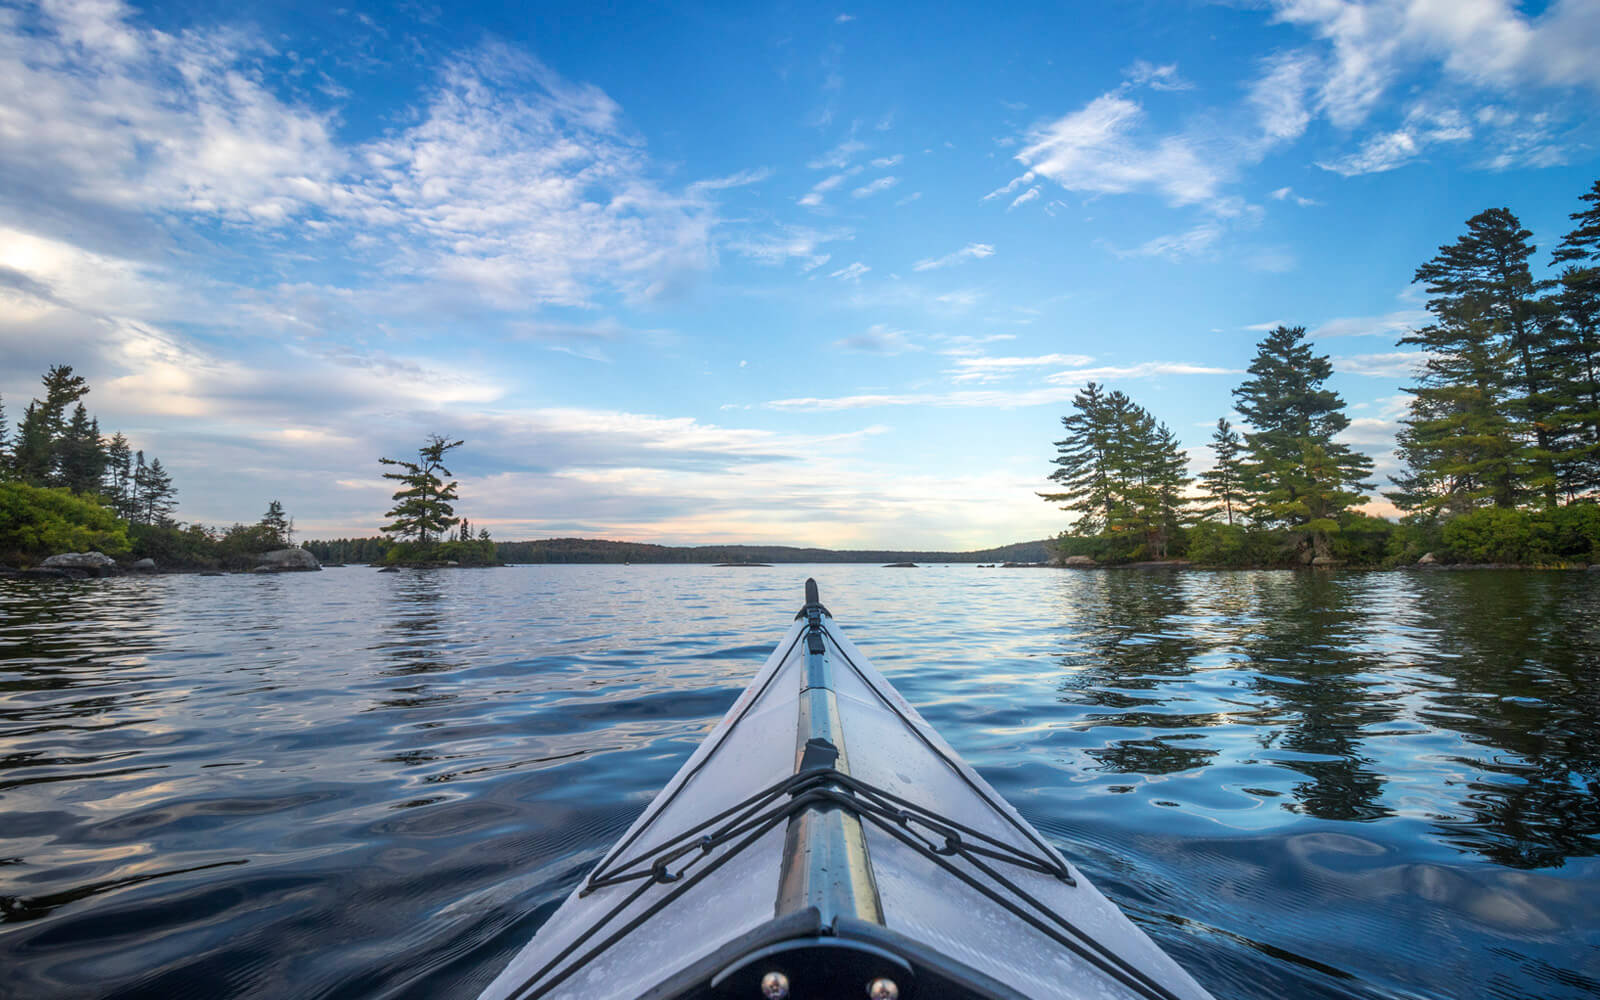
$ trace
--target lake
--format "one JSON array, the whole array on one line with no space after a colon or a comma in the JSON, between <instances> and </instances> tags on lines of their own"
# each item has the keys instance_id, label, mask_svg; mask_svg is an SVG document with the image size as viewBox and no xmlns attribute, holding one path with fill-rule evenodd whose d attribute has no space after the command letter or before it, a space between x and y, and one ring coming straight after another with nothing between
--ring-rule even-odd
<instances>
[{"instance_id":1,"label":"lake","mask_svg":"<svg viewBox=\"0 0 1600 1000\"><path fill-rule=\"evenodd\" d=\"M379 573L361 566L286 576L124 578L63 583L0 583L0 997L473 996L508 960L698 744L787 629L809 574L848 635L966 759L1218 997L1573 998L1600 994L1600 573L1346 573L1014 570L827 566L551 566Z\"/></svg>"}]
</instances>

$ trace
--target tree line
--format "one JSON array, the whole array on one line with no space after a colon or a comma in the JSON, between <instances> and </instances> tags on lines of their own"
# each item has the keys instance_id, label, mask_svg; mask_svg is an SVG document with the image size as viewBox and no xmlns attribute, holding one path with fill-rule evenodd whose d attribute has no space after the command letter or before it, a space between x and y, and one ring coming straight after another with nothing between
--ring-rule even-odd
<instances>
[{"instance_id":1,"label":"tree line","mask_svg":"<svg viewBox=\"0 0 1600 1000\"><path fill-rule=\"evenodd\" d=\"M1308 562L1398 562L1435 549L1465 561L1549 562L1600 560L1600 246L1600 181L1596 181L1552 256L1551 267L1565 265L1556 277L1534 276L1532 235L1508 208L1489 209L1467 220L1465 233L1418 267L1412 279L1424 286L1431 323L1400 338L1399 346L1421 347L1421 367L1396 444L1402 470L1383 494L1407 515L1399 526L1355 511L1375 490L1372 459L1337 439L1350 425L1342 398L1324 385L1334 371L1328 356L1316 354L1304 327L1279 325L1259 342L1246 379L1231 392L1241 428L1220 417L1211 440L1215 464L1194 483L1175 434L1129 397L1092 382L1074 398L1050 477L1058 489L1040 495L1078 516L1061 540L1062 552L1115 562L1186 555L1196 561L1233 565Z\"/></svg>"},{"instance_id":2,"label":"tree line","mask_svg":"<svg viewBox=\"0 0 1600 1000\"><path fill-rule=\"evenodd\" d=\"M0 398L0 562L29 563L40 557L66 551L99 551L113 556L149 557L168 567L209 568L246 568L257 554L293 544L293 520L275 498L257 522L220 529L176 521L178 488L158 457L148 457L120 432L105 437L83 400L91 391L86 379L65 364L52 366L41 378L41 394L31 399L13 433L5 418L4 400Z\"/></svg>"}]
</instances>

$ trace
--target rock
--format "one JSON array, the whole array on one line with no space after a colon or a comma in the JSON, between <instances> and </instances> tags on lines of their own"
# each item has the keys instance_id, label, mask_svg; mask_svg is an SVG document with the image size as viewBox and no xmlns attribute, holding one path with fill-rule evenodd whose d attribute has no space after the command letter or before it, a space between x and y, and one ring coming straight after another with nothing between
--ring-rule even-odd
<instances>
[{"instance_id":1,"label":"rock","mask_svg":"<svg viewBox=\"0 0 1600 1000\"><path fill-rule=\"evenodd\" d=\"M885 564L883 568L918 568L917 564L913 562L900 562L896 563Z\"/></svg>"},{"instance_id":2,"label":"rock","mask_svg":"<svg viewBox=\"0 0 1600 1000\"><path fill-rule=\"evenodd\" d=\"M390 566L377 570L381 573L395 573L399 572L399 568L394 566Z\"/></svg>"},{"instance_id":3,"label":"rock","mask_svg":"<svg viewBox=\"0 0 1600 1000\"><path fill-rule=\"evenodd\" d=\"M79 571L86 576L115 576L119 571L114 560L101 552L88 552L86 553L65 553L50 556L40 564L40 568Z\"/></svg>"},{"instance_id":4,"label":"rock","mask_svg":"<svg viewBox=\"0 0 1600 1000\"><path fill-rule=\"evenodd\" d=\"M449 560L444 564L448 567L456 567L460 565L459 561L453 560Z\"/></svg>"},{"instance_id":5,"label":"rock","mask_svg":"<svg viewBox=\"0 0 1600 1000\"><path fill-rule=\"evenodd\" d=\"M1069 567L1092 567L1096 565L1095 560L1087 555L1073 555L1065 558L1062 565Z\"/></svg>"},{"instance_id":6,"label":"rock","mask_svg":"<svg viewBox=\"0 0 1600 1000\"><path fill-rule=\"evenodd\" d=\"M261 554L257 558L256 572L275 572L316 571L322 568L311 552L302 548L286 548Z\"/></svg>"},{"instance_id":7,"label":"rock","mask_svg":"<svg viewBox=\"0 0 1600 1000\"><path fill-rule=\"evenodd\" d=\"M1434 565L1439 561L1434 552L1428 552L1417 560L1417 565Z\"/></svg>"},{"instance_id":8,"label":"rock","mask_svg":"<svg viewBox=\"0 0 1600 1000\"><path fill-rule=\"evenodd\" d=\"M1329 567L1341 565L1342 561L1330 556L1315 556L1311 561L1311 566L1322 567Z\"/></svg>"},{"instance_id":9,"label":"rock","mask_svg":"<svg viewBox=\"0 0 1600 1000\"><path fill-rule=\"evenodd\" d=\"M202 571L199 576L216 577L224 576L225 574L220 571L210 570L212 571Z\"/></svg>"},{"instance_id":10,"label":"rock","mask_svg":"<svg viewBox=\"0 0 1600 1000\"><path fill-rule=\"evenodd\" d=\"M155 562L152 558L143 558L131 564L129 568L131 571L148 573L157 571L157 566Z\"/></svg>"}]
</instances>

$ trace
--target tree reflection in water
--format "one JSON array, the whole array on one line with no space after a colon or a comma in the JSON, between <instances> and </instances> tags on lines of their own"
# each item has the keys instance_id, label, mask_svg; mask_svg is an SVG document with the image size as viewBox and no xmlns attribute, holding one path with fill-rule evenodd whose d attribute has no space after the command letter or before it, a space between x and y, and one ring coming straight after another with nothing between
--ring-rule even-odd
<instances>
[{"instance_id":1,"label":"tree reflection in water","mask_svg":"<svg viewBox=\"0 0 1600 1000\"><path fill-rule=\"evenodd\" d=\"M1244 792L1286 796L1283 807L1320 820L1373 821L1403 814L1432 821L1442 841L1505 865L1524 868L1558 866L1568 857L1600 854L1600 588L1585 574L1493 572L1364 574L1297 572L1079 572L1061 589L1063 633L1061 700L1085 708L1081 719L1116 735L1083 751L1101 771L1149 776L1227 767L1231 787L1239 788L1241 769L1286 770L1299 777L1286 789L1265 771Z\"/></svg>"}]
</instances>

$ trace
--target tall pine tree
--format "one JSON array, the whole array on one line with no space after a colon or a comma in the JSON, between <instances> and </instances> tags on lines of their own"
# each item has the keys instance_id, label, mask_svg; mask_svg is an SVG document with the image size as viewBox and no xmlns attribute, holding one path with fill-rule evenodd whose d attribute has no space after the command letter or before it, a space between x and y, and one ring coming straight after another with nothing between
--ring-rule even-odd
<instances>
[{"instance_id":1,"label":"tall pine tree","mask_svg":"<svg viewBox=\"0 0 1600 1000\"><path fill-rule=\"evenodd\" d=\"M380 457L380 463L396 467L403 471L383 473L384 477L400 482L403 486L391 496L396 505L387 513L390 523L382 526L381 531L402 538L414 538L424 546L445 534L456 522L452 504L457 498L457 482L444 483L443 478L453 475L443 464L445 453L465 443L461 440L450 442L436 434L430 436L427 444L420 448L417 463Z\"/></svg>"},{"instance_id":2,"label":"tall pine tree","mask_svg":"<svg viewBox=\"0 0 1600 1000\"><path fill-rule=\"evenodd\" d=\"M1524 458L1526 487L1553 506L1558 494L1559 427L1551 420L1556 386L1545 325L1540 322L1539 294L1549 283L1535 280L1527 262L1537 248L1530 242L1532 235L1508 208L1487 209L1467 221L1467 232L1416 269L1413 280L1422 283L1430 297L1426 306L1438 320L1469 313L1488 323L1490 331L1510 349L1516 390L1505 402L1527 443Z\"/></svg>"},{"instance_id":3,"label":"tall pine tree","mask_svg":"<svg viewBox=\"0 0 1600 1000\"><path fill-rule=\"evenodd\" d=\"M1338 515L1363 500L1362 491L1374 488L1364 480L1372 471L1372 459L1334 440L1349 424L1341 397L1322 386L1333 372L1328 356L1314 354L1303 327L1278 326L1262 339L1248 370L1250 377L1233 391L1236 409L1252 428L1244 437L1248 458L1243 467L1244 490L1250 497L1253 518L1304 532L1312 553L1323 558L1331 555L1328 536L1339 530Z\"/></svg>"},{"instance_id":4,"label":"tall pine tree","mask_svg":"<svg viewBox=\"0 0 1600 1000\"><path fill-rule=\"evenodd\" d=\"M1399 490L1385 494L1403 510L1428 516L1455 516L1483 506L1513 508L1526 498L1529 479L1526 451L1506 402L1516 393L1514 352L1480 298L1468 297L1435 304L1437 321L1402 338L1399 344L1424 348L1425 362L1417 385L1405 388L1414 396L1396 443L1405 469L1392 480Z\"/></svg>"},{"instance_id":5,"label":"tall pine tree","mask_svg":"<svg viewBox=\"0 0 1600 1000\"><path fill-rule=\"evenodd\" d=\"M171 514L175 511L177 490L170 476L158 458L152 458L147 466L144 461L144 454L140 450L134 478L138 505L137 521L149 525L165 525L171 523Z\"/></svg>"},{"instance_id":6,"label":"tall pine tree","mask_svg":"<svg viewBox=\"0 0 1600 1000\"><path fill-rule=\"evenodd\" d=\"M1600 489L1600 179L1581 198L1589 207L1569 216L1577 225L1565 235L1553 254L1554 263L1570 265L1562 271L1554 304L1559 320L1553 327L1553 351L1559 359L1563 405L1556 421L1573 433L1562 456L1571 472L1567 478L1571 494L1593 494Z\"/></svg>"},{"instance_id":7,"label":"tall pine tree","mask_svg":"<svg viewBox=\"0 0 1600 1000\"><path fill-rule=\"evenodd\" d=\"M1243 487L1243 441L1226 418L1219 418L1211 439L1216 462L1212 469L1201 474L1201 481L1215 503L1204 510L1205 516L1221 516L1229 526L1234 525L1236 516L1243 516L1247 509Z\"/></svg>"},{"instance_id":8,"label":"tall pine tree","mask_svg":"<svg viewBox=\"0 0 1600 1000\"><path fill-rule=\"evenodd\" d=\"M18 438L13 450L13 467L18 479L36 486L61 485L61 446L67 427L66 410L90 390L84 378L74 374L71 365L55 365L42 377L43 397L34 399L27 408L18 429Z\"/></svg>"}]
</instances>

